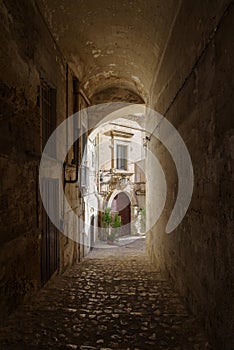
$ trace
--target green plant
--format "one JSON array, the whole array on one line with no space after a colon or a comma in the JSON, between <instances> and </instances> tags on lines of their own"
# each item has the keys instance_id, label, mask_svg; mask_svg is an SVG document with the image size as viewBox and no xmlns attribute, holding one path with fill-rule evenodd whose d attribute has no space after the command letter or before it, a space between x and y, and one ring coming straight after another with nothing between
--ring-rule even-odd
<instances>
[{"instance_id":1,"label":"green plant","mask_svg":"<svg viewBox=\"0 0 234 350\"><path fill-rule=\"evenodd\" d=\"M115 214L113 224L112 222L112 227L115 228L117 228L121 226L121 217L117 214Z\"/></svg>"},{"instance_id":2,"label":"green plant","mask_svg":"<svg viewBox=\"0 0 234 350\"><path fill-rule=\"evenodd\" d=\"M111 232L109 232L107 239L110 241L114 241L118 240L118 229L121 225L121 217L116 213L114 217L113 219L112 217L112 221L111 226L112 227Z\"/></svg>"},{"instance_id":3,"label":"green plant","mask_svg":"<svg viewBox=\"0 0 234 350\"><path fill-rule=\"evenodd\" d=\"M121 226L121 217L116 213L114 217L111 215L111 207L110 209L109 207L104 210L102 218L103 224L103 226L107 229L106 232L106 239L109 241L114 241L118 238L117 237L116 229Z\"/></svg>"},{"instance_id":4,"label":"green plant","mask_svg":"<svg viewBox=\"0 0 234 350\"><path fill-rule=\"evenodd\" d=\"M104 211L102 219L105 227L109 227L112 221L111 210L111 208L106 208Z\"/></svg>"},{"instance_id":5,"label":"green plant","mask_svg":"<svg viewBox=\"0 0 234 350\"><path fill-rule=\"evenodd\" d=\"M144 233L146 230L146 208L142 208L141 210L140 208L141 215L141 219L140 221L141 225L141 229Z\"/></svg>"},{"instance_id":6,"label":"green plant","mask_svg":"<svg viewBox=\"0 0 234 350\"><path fill-rule=\"evenodd\" d=\"M105 235L104 240L107 239L111 232L111 223L113 219L112 220L111 212L111 208L106 208L103 213L102 220L104 228L106 228L106 232Z\"/></svg>"}]
</instances>

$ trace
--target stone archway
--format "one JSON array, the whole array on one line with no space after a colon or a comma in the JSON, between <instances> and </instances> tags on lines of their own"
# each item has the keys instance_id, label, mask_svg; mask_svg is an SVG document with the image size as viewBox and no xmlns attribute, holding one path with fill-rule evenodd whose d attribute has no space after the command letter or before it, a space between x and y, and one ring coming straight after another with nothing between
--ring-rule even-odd
<instances>
[{"instance_id":1,"label":"stone archway","mask_svg":"<svg viewBox=\"0 0 234 350\"><path fill-rule=\"evenodd\" d=\"M112 201L111 205L112 213L118 213L118 214L121 218L121 227L119 231L119 235L122 236L131 235L131 202L129 196L124 192L118 192L120 193L116 194Z\"/></svg>"}]
</instances>

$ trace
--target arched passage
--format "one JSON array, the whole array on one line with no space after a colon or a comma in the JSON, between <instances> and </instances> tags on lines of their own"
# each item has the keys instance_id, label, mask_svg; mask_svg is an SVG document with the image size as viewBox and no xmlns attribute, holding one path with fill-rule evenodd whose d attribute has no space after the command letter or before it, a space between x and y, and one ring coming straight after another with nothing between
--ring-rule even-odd
<instances>
[{"instance_id":1,"label":"arched passage","mask_svg":"<svg viewBox=\"0 0 234 350\"><path fill-rule=\"evenodd\" d=\"M68 115L93 103L104 101L138 101L137 94L148 104L165 116L161 124L153 126L151 115L147 116L147 127L158 132L168 118L187 145L195 171L194 192L186 217L170 236L165 233L166 223L175 201L178 178L173 162L164 146L149 134L146 139L147 152L156 155L166 175L167 197L162 215L148 235L151 259L163 271L172 278L177 288L189 303L190 307L207 327L215 349L234 350L233 326L234 305L233 260L234 255L232 190L233 186L233 97L233 38L234 12L233 1L204 1L200 3L191 0L113 1L16 0L2 2L0 9L1 19L1 45L2 49L1 66L2 145L1 150L2 177L1 186L1 250L0 273L2 318L12 309L40 286L41 273L39 260L44 259L39 248L42 238L42 208L38 193L38 169L41 150L53 128L67 119ZM55 180L54 171L56 167L64 170L64 185L66 194L72 206L72 211L67 211L63 201L59 207L59 229L66 228L72 238L81 240L81 247L67 237L60 236L59 272L76 261L76 254L83 256L89 242L85 235L89 230L75 223L70 212L74 211L84 219L85 204L79 193L86 193L88 181L75 182L79 154L84 153L85 136L79 145L70 150L65 162L58 156L59 164L55 165L55 159L51 159L51 171L48 178ZM154 193L156 174L156 167L147 160L147 218L156 216L156 197ZM79 114L79 122L67 134L76 134L78 130L86 131L102 120L102 106L95 115ZM157 339L151 347L147 342L145 348L160 347L160 329L158 333L148 334L147 339ZM90 160L83 165L84 173L94 177L97 173ZM172 326L170 321L170 330L182 327L183 321ZM185 169L183 156L179 153L181 167ZM147 301L152 286L151 280L146 294ZM183 344L177 348L189 349L193 346ZM48 267L51 262L50 255L45 258ZM172 143L174 135L167 135L167 139ZM112 347L109 340L102 347ZM97 185L93 177L88 184ZM57 146L58 150L64 140L60 139ZM90 212L86 220L90 226ZM124 348L114 343L113 348ZM60 186L58 197L63 195ZM175 340L170 348L175 349ZM115 328L113 338L117 340ZM140 334L141 330L136 328L136 333ZM48 230L52 229L47 221ZM110 295L109 286L106 295ZM134 303L138 300L134 294Z\"/></svg>"}]
</instances>

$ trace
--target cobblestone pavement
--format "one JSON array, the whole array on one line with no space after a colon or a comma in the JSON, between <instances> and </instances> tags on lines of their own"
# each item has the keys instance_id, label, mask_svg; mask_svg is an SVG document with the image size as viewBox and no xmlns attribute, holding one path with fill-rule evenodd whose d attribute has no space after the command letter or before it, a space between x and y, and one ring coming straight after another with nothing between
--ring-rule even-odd
<instances>
[{"instance_id":1,"label":"cobblestone pavement","mask_svg":"<svg viewBox=\"0 0 234 350\"><path fill-rule=\"evenodd\" d=\"M57 276L51 281L35 297L31 303L19 308L7 321L0 332L0 348L4 350L13 350L75 349L88 350L97 349L127 349L131 350L152 349L194 350L203 349L210 349L203 333L192 316L188 312L182 303L179 297L171 288L169 283L161 276L159 272L153 269L144 253L144 240L139 240L132 244L114 249L96 249L81 263L73 267L63 275Z\"/></svg>"}]
</instances>

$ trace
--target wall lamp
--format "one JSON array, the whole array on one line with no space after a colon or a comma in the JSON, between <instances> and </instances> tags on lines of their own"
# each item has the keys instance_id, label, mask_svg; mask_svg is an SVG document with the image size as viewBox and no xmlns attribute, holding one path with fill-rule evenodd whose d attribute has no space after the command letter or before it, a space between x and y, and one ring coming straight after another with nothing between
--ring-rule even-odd
<instances>
[{"instance_id":1,"label":"wall lamp","mask_svg":"<svg viewBox=\"0 0 234 350\"><path fill-rule=\"evenodd\" d=\"M108 169L110 170L100 170L99 178L100 182L103 182L103 178L106 176L110 176L110 177L112 176L114 172L113 169Z\"/></svg>"}]
</instances>

